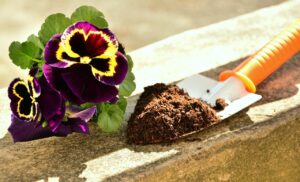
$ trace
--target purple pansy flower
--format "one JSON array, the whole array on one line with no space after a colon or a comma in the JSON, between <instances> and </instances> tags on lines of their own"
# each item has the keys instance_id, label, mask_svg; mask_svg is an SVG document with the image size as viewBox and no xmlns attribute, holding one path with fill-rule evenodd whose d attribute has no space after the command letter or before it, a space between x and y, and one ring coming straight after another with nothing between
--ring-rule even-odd
<instances>
[{"instance_id":1,"label":"purple pansy flower","mask_svg":"<svg viewBox=\"0 0 300 182\"><path fill-rule=\"evenodd\" d=\"M50 85L57 90L68 100L76 104L81 104L87 102L97 103L110 101L116 99L118 92L117 86L123 81L126 76L128 70L128 66L123 47L120 46L115 36L109 29L105 28L101 29L87 22L77 22L66 29L64 33L54 35L48 42L45 47L45 53L44 55L46 64L43 65L43 71L46 78Z\"/></svg>"},{"instance_id":2,"label":"purple pansy flower","mask_svg":"<svg viewBox=\"0 0 300 182\"><path fill-rule=\"evenodd\" d=\"M23 141L27 141L52 136L65 136L73 132L88 133L89 131L87 124L87 121L93 116L96 111L96 106L85 110L75 110L65 106L65 101L63 97L49 85L44 77L37 79L34 77L37 72L37 68L30 70L30 76L26 79L20 79L18 78L12 81L8 89L8 95L11 101L10 105L12 112L12 122L8 130L13 135L14 142ZM43 123L47 123L47 126L43 126Z\"/></svg>"}]
</instances>

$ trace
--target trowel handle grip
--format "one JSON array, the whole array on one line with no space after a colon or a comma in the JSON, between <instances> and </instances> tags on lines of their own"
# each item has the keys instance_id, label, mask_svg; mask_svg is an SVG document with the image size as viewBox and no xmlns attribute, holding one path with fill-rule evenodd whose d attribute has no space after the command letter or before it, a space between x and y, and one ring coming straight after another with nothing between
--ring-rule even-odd
<instances>
[{"instance_id":1,"label":"trowel handle grip","mask_svg":"<svg viewBox=\"0 0 300 182\"><path fill-rule=\"evenodd\" d=\"M246 88L249 92L256 92L256 86L287 61L300 50L300 19L292 24L275 37L262 48L253 55L248 58L234 69L222 72L219 77L222 82L231 76L235 76L239 78L244 84Z\"/></svg>"}]
</instances>

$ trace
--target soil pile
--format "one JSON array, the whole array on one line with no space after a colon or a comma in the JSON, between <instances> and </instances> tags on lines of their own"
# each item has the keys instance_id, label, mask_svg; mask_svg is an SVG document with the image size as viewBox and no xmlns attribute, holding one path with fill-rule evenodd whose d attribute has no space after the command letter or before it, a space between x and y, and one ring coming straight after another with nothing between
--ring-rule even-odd
<instances>
[{"instance_id":1,"label":"soil pile","mask_svg":"<svg viewBox=\"0 0 300 182\"><path fill-rule=\"evenodd\" d=\"M220 120L216 113L216 111L207 104L197 99L192 98L181 89L174 85L157 84L147 87L140 97L134 111L129 120L127 130L128 142L134 144L145 144L167 142L177 139L188 133L200 130L213 124Z\"/></svg>"}]
</instances>

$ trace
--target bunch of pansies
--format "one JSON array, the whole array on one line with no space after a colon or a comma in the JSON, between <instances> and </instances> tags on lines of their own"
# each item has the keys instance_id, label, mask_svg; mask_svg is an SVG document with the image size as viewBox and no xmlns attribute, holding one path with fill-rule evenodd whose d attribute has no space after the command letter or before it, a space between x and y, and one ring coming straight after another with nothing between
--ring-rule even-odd
<instances>
[{"instance_id":1,"label":"bunch of pansies","mask_svg":"<svg viewBox=\"0 0 300 182\"><path fill-rule=\"evenodd\" d=\"M24 69L30 68L29 76L24 79L18 78L12 81L9 86L8 91L12 113L12 122L9 130L15 142L20 141L27 141L52 136L65 136L73 132L84 133L90 133L87 122L94 117L102 131L111 132L118 130L124 117L126 105L126 98L135 90L134 76L132 73L132 60L125 52L123 47L118 41L113 32L108 29L108 25L102 13L93 7L87 6L82 6L75 11L69 18L62 14L57 14L51 15L46 19L39 32L38 36L31 35L25 43L13 42L9 47L10 57L14 63Z\"/></svg>"}]
</instances>

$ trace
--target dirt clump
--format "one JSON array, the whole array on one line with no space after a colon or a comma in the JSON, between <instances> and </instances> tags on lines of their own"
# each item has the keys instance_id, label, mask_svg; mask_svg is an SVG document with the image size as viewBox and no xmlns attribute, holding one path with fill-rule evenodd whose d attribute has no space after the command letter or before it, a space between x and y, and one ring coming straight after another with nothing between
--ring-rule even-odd
<instances>
[{"instance_id":1,"label":"dirt clump","mask_svg":"<svg viewBox=\"0 0 300 182\"><path fill-rule=\"evenodd\" d=\"M141 95L138 101L133 114L131 116L128 122L127 131L128 143L135 144L143 144L160 143L172 141L181 137L188 133L200 130L220 121L220 119L217 115L215 110L211 108L208 104L198 99L191 98L190 96L181 89L174 85L167 85L159 83L154 85L146 87L144 92Z\"/></svg>"},{"instance_id":2,"label":"dirt clump","mask_svg":"<svg viewBox=\"0 0 300 182\"><path fill-rule=\"evenodd\" d=\"M216 105L212 108L215 109L217 111L221 111L225 109L226 105L227 107L228 105L224 99L222 98L218 98L216 101Z\"/></svg>"}]
</instances>

